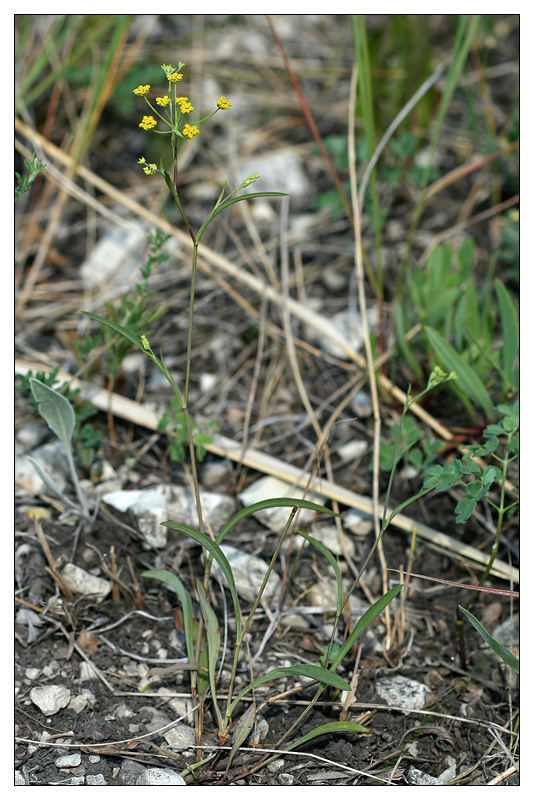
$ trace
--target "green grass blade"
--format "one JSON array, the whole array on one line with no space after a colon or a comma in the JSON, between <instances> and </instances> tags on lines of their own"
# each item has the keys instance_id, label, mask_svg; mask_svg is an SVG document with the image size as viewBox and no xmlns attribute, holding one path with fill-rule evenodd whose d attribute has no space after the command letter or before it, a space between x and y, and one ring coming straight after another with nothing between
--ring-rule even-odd
<instances>
[{"instance_id":1,"label":"green grass blade","mask_svg":"<svg viewBox=\"0 0 534 800\"><path fill-rule=\"evenodd\" d=\"M234 741L229 756L226 772L226 775L236 752L241 745L247 738L254 725L256 717L256 704L253 702L239 719L234 728Z\"/></svg>"},{"instance_id":2,"label":"green grass blade","mask_svg":"<svg viewBox=\"0 0 534 800\"><path fill-rule=\"evenodd\" d=\"M216 682L216 669L220 651L221 637L219 631L219 627L217 618L208 600L206 591L202 583L197 578L197 589L202 615L205 625L208 650L208 672L212 696L212 700L220 731L222 728L223 722L220 710L217 703Z\"/></svg>"},{"instance_id":3,"label":"green grass blade","mask_svg":"<svg viewBox=\"0 0 534 800\"><path fill-rule=\"evenodd\" d=\"M140 338L119 324L109 319L93 313L85 311L80 312L88 317L113 330L117 333L125 337L144 352L146 352Z\"/></svg>"},{"instance_id":4,"label":"green grass blade","mask_svg":"<svg viewBox=\"0 0 534 800\"><path fill-rule=\"evenodd\" d=\"M258 678L244 688L231 703L228 708L226 716L230 717L234 708L241 699L252 690L265 683L290 675L306 677L310 678L344 691L350 691L350 686L346 681L332 671L326 669L322 667L314 665L299 664L293 666L276 668L264 675Z\"/></svg>"},{"instance_id":5,"label":"green grass blade","mask_svg":"<svg viewBox=\"0 0 534 800\"><path fill-rule=\"evenodd\" d=\"M473 615L463 607L459 606L459 607L462 612L475 628L495 653L510 667L519 675L519 659L505 647L492 637L489 633Z\"/></svg>"},{"instance_id":6,"label":"green grass blade","mask_svg":"<svg viewBox=\"0 0 534 800\"><path fill-rule=\"evenodd\" d=\"M195 659L195 650L193 640L193 613L192 602L190 594L180 579L172 573L166 570L150 570L142 573L142 577L158 580L165 584L175 591L179 598L183 614L184 632L187 654L189 660L192 664Z\"/></svg>"},{"instance_id":7,"label":"green grass blade","mask_svg":"<svg viewBox=\"0 0 534 800\"><path fill-rule=\"evenodd\" d=\"M308 541L326 558L333 568L335 573L337 585L337 616L341 616L342 604L342 594L343 592L341 572L337 560L328 548L323 544L307 533L296 529L296 532Z\"/></svg>"},{"instance_id":8,"label":"green grass blade","mask_svg":"<svg viewBox=\"0 0 534 800\"><path fill-rule=\"evenodd\" d=\"M504 344L503 353L503 366L505 378L511 388L516 388L516 379L515 381L514 370L519 352L519 326L517 313L511 297L509 293L501 281L495 280L495 287L500 313Z\"/></svg>"},{"instance_id":9,"label":"green grass blade","mask_svg":"<svg viewBox=\"0 0 534 800\"><path fill-rule=\"evenodd\" d=\"M217 543L212 540L208 535L189 526L171 521L166 521L161 523L165 527L181 532L193 539L203 546L213 557L220 567L227 581L233 602L236 620L236 638L240 642L242 628L241 611L234 578L229 562Z\"/></svg>"},{"instance_id":10,"label":"green grass blade","mask_svg":"<svg viewBox=\"0 0 534 800\"><path fill-rule=\"evenodd\" d=\"M240 520L245 517L252 515L258 511L278 507L286 507L291 508L295 506L315 511L318 513L327 513L342 519L341 515L323 506L304 499L281 497L283 498L273 498L252 504L240 510L230 518L227 522L221 529L216 539L217 544L220 544L228 531Z\"/></svg>"},{"instance_id":11,"label":"green grass blade","mask_svg":"<svg viewBox=\"0 0 534 800\"><path fill-rule=\"evenodd\" d=\"M493 419L493 404L489 395L478 375L448 343L439 332L425 325L425 332L432 347L448 373L454 371L457 376L457 385L460 390L482 408L489 419Z\"/></svg>"},{"instance_id":12,"label":"green grass blade","mask_svg":"<svg viewBox=\"0 0 534 800\"><path fill-rule=\"evenodd\" d=\"M359 724L348 721L332 722L319 726L288 746L285 746L285 750L292 750L297 748L317 737L334 733L368 733L370 730Z\"/></svg>"},{"instance_id":13,"label":"green grass blade","mask_svg":"<svg viewBox=\"0 0 534 800\"><path fill-rule=\"evenodd\" d=\"M332 672L336 670L347 653L353 646L356 641L370 624L379 616L387 605L399 594L403 587L403 584L399 584L391 589L381 598L372 605L361 617L345 643L336 656L332 663L331 668Z\"/></svg>"}]
</instances>

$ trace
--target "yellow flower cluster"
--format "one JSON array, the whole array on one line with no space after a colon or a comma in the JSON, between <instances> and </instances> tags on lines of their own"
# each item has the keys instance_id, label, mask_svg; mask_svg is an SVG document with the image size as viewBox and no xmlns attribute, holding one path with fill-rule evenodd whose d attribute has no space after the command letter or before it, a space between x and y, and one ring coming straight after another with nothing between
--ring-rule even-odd
<instances>
[{"instance_id":1,"label":"yellow flower cluster","mask_svg":"<svg viewBox=\"0 0 534 800\"><path fill-rule=\"evenodd\" d=\"M183 114L189 113L194 110L192 105L187 97L176 97L176 103L180 105L180 109Z\"/></svg>"},{"instance_id":2,"label":"yellow flower cluster","mask_svg":"<svg viewBox=\"0 0 534 800\"><path fill-rule=\"evenodd\" d=\"M167 79L171 82L176 83L182 80L183 78L183 74L176 72L173 73L168 75L167 74Z\"/></svg>"},{"instance_id":3,"label":"yellow flower cluster","mask_svg":"<svg viewBox=\"0 0 534 800\"><path fill-rule=\"evenodd\" d=\"M170 103L170 99L168 95L166 95L162 97L156 97L156 103L161 106L165 107L166 106Z\"/></svg>"},{"instance_id":4,"label":"yellow flower cluster","mask_svg":"<svg viewBox=\"0 0 534 800\"><path fill-rule=\"evenodd\" d=\"M182 131L183 135L187 137L191 140L195 135L199 134L200 131L196 125L192 125L186 124Z\"/></svg>"},{"instance_id":5,"label":"yellow flower cluster","mask_svg":"<svg viewBox=\"0 0 534 800\"><path fill-rule=\"evenodd\" d=\"M150 89L150 85L139 85L138 87L133 90L133 93L139 96L146 96L148 93Z\"/></svg>"},{"instance_id":6,"label":"yellow flower cluster","mask_svg":"<svg viewBox=\"0 0 534 800\"><path fill-rule=\"evenodd\" d=\"M157 125L157 121L151 116L144 115L141 123L139 123L139 127L140 127L147 131L153 128Z\"/></svg>"},{"instance_id":7,"label":"yellow flower cluster","mask_svg":"<svg viewBox=\"0 0 534 800\"><path fill-rule=\"evenodd\" d=\"M224 96L220 96L222 97L217 101L217 107L222 110L226 110L230 108L231 104Z\"/></svg>"}]
</instances>

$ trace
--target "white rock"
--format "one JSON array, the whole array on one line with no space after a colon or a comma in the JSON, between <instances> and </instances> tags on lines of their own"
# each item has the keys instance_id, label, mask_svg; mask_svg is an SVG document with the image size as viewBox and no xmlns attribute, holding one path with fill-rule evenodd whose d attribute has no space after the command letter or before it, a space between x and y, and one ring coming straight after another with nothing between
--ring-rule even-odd
<instances>
[{"instance_id":1,"label":"white rock","mask_svg":"<svg viewBox=\"0 0 534 800\"><path fill-rule=\"evenodd\" d=\"M325 546L334 555L343 556L344 552L350 557L354 555L354 544L348 537L342 534L341 542L338 530L335 525L313 523L311 529L311 535Z\"/></svg>"},{"instance_id":2,"label":"white rock","mask_svg":"<svg viewBox=\"0 0 534 800\"><path fill-rule=\"evenodd\" d=\"M337 451L340 457L344 463L351 462L363 456L368 451L368 443L363 440L353 440L339 447Z\"/></svg>"},{"instance_id":3,"label":"white rock","mask_svg":"<svg viewBox=\"0 0 534 800\"><path fill-rule=\"evenodd\" d=\"M37 679L41 673L41 670L38 668L29 668L25 670L25 677L32 681Z\"/></svg>"},{"instance_id":4,"label":"white rock","mask_svg":"<svg viewBox=\"0 0 534 800\"><path fill-rule=\"evenodd\" d=\"M376 685L376 693L387 702L388 705L409 709L423 709L426 703L426 698L427 690L425 685L417 681L398 675L384 677L377 680Z\"/></svg>"},{"instance_id":5,"label":"white rock","mask_svg":"<svg viewBox=\"0 0 534 800\"><path fill-rule=\"evenodd\" d=\"M161 549L167 546L168 529L160 524L165 521L171 520L197 528L199 523L194 493L186 487L176 485L170 486L161 485L153 488L128 491L122 490L102 495L103 501L123 512L129 510L136 516L140 532L142 533L148 546ZM204 519L216 530L235 512L236 504L232 498L223 494L201 491L200 495Z\"/></svg>"},{"instance_id":6,"label":"white rock","mask_svg":"<svg viewBox=\"0 0 534 800\"><path fill-rule=\"evenodd\" d=\"M300 499L305 498L315 503L322 504L324 498L313 492L306 492L298 487L293 486L272 476L265 476L254 483L240 494L240 499L244 506L248 506L260 501L282 497ZM281 533L285 527L291 511L291 507L275 507L257 512L253 515L265 525L276 532ZM298 522L301 526L310 525L315 517L315 511L303 508L298 512Z\"/></svg>"},{"instance_id":7,"label":"white rock","mask_svg":"<svg viewBox=\"0 0 534 800\"><path fill-rule=\"evenodd\" d=\"M437 778L425 773L418 769L413 767L408 769L407 776L408 783L412 785L423 786L437 785Z\"/></svg>"},{"instance_id":8,"label":"white rock","mask_svg":"<svg viewBox=\"0 0 534 800\"><path fill-rule=\"evenodd\" d=\"M185 780L176 772L160 768L148 768L143 771L136 781L136 785L140 786L157 785L186 785Z\"/></svg>"},{"instance_id":9,"label":"white rock","mask_svg":"<svg viewBox=\"0 0 534 800\"><path fill-rule=\"evenodd\" d=\"M15 770L15 776L14 785L26 785L25 780L22 773L18 770Z\"/></svg>"},{"instance_id":10,"label":"white rock","mask_svg":"<svg viewBox=\"0 0 534 800\"><path fill-rule=\"evenodd\" d=\"M364 339L363 324L360 312L356 310L345 309L334 315L329 321L333 327L354 351L359 352L364 347ZM341 345L337 343L331 338L327 336L320 336L318 331L310 326L307 326L307 330L310 337L315 341L320 341L322 348L332 356L342 359L346 358L346 354ZM375 306L367 309L368 326L371 331L376 328L378 321L378 310Z\"/></svg>"},{"instance_id":11,"label":"white rock","mask_svg":"<svg viewBox=\"0 0 534 800\"><path fill-rule=\"evenodd\" d=\"M343 522L344 527L351 531L353 533L359 535L368 535L373 529L373 521L371 516L355 509L351 509L343 514L344 521Z\"/></svg>"},{"instance_id":12,"label":"white rock","mask_svg":"<svg viewBox=\"0 0 534 800\"><path fill-rule=\"evenodd\" d=\"M242 161L239 168L239 175L244 178L257 172L260 176L251 191L263 192L268 191L286 192L291 195L291 201L308 200L313 191L313 185L303 169L301 158L291 150L287 149L269 153Z\"/></svg>"},{"instance_id":13,"label":"white rock","mask_svg":"<svg viewBox=\"0 0 534 800\"><path fill-rule=\"evenodd\" d=\"M194 729L183 723L177 723L174 727L163 734L163 737L169 746L179 748L190 748L196 744L196 735Z\"/></svg>"},{"instance_id":14,"label":"white rock","mask_svg":"<svg viewBox=\"0 0 534 800\"><path fill-rule=\"evenodd\" d=\"M61 769L66 769L79 766L81 763L81 752L75 752L67 755L63 755L55 759L55 766Z\"/></svg>"},{"instance_id":15,"label":"white rock","mask_svg":"<svg viewBox=\"0 0 534 800\"><path fill-rule=\"evenodd\" d=\"M32 451L29 456L37 461L46 473L55 483L60 491L64 491L67 484L66 476L69 471L68 463L63 444L57 440L46 444ZM37 472L35 468L25 455L20 455L15 457L15 477L16 483L27 491L37 495L48 491L46 485Z\"/></svg>"},{"instance_id":16,"label":"white rock","mask_svg":"<svg viewBox=\"0 0 534 800\"><path fill-rule=\"evenodd\" d=\"M260 558L230 545L221 544L221 548L229 563L235 580L237 593L245 599L251 602L255 600L269 566L267 562ZM281 579L273 569L262 596L264 600L268 602L278 597L281 589ZM226 580L217 562L213 560L212 575L222 578L223 583L227 585Z\"/></svg>"},{"instance_id":17,"label":"white rock","mask_svg":"<svg viewBox=\"0 0 534 800\"><path fill-rule=\"evenodd\" d=\"M102 786L107 785L107 781L102 773L98 773L93 775L86 775L86 785L95 786Z\"/></svg>"},{"instance_id":18,"label":"white rock","mask_svg":"<svg viewBox=\"0 0 534 800\"><path fill-rule=\"evenodd\" d=\"M110 287L116 284L118 291L124 291L135 283L139 276L135 273L142 262L146 246L146 236L139 227L137 222L135 230L121 226L115 226L102 237L80 268L82 278L87 288L99 289L103 286Z\"/></svg>"},{"instance_id":19,"label":"white rock","mask_svg":"<svg viewBox=\"0 0 534 800\"><path fill-rule=\"evenodd\" d=\"M59 685L50 685L41 687L34 687L30 692L30 698L45 716L51 716L57 713L69 704L71 695L70 691L67 687Z\"/></svg>"},{"instance_id":20,"label":"white rock","mask_svg":"<svg viewBox=\"0 0 534 800\"><path fill-rule=\"evenodd\" d=\"M104 599L111 590L111 582L93 575L87 572L80 567L71 563L67 563L61 572L61 576L65 583L75 594L88 595L100 602Z\"/></svg>"}]
</instances>

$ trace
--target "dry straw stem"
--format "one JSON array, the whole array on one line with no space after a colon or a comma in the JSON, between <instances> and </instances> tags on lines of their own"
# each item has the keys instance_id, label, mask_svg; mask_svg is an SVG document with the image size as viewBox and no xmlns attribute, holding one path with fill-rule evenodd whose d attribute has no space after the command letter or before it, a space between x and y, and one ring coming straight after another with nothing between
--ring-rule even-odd
<instances>
[{"instance_id":1,"label":"dry straw stem","mask_svg":"<svg viewBox=\"0 0 534 800\"><path fill-rule=\"evenodd\" d=\"M350 508L355 508L372 516L373 504L371 499L322 478L313 477L293 466L257 450L247 449L243 455L243 444L220 435L212 435L212 443L204 445L208 451L244 465L263 473L275 476L291 485L309 489ZM156 430L160 419L160 414L132 400L77 380L67 373L59 370L57 379L68 383L72 389L80 389L81 396L103 412L110 408L115 416L145 427L150 430ZM488 557L474 548L428 526L399 513L390 524L411 534L415 530L417 536L428 542L435 548L457 559L464 560L477 567L484 568L488 562ZM496 558L490 574L519 585L519 570ZM15 373L24 375L31 371L52 371L52 366L31 363L15 360ZM380 513L384 512L381 505Z\"/></svg>"}]
</instances>

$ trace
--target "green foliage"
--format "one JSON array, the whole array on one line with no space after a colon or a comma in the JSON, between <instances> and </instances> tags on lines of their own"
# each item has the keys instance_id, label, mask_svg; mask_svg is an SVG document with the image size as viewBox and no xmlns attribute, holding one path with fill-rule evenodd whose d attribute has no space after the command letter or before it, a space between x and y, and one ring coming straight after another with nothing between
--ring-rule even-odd
<instances>
[{"instance_id":1,"label":"green foliage","mask_svg":"<svg viewBox=\"0 0 534 800\"><path fill-rule=\"evenodd\" d=\"M519 456L519 404L517 400L513 405L500 405L495 408L495 413L501 417L500 421L488 425L483 432L485 442L465 447L466 452L462 459L456 459L444 465L434 465L427 468L423 489L430 490L445 491L458 484L464 487L467 496L459 501L455 510L457 515L456 520L457 524L465 523L471 516L479 502L484 498L498 513L500 518L517 507L518 501L513 501L510 505L504 506L504 494L500 491L500 499L497 503L487 496L492 487L504 482L508 465ZM474 459L491 459L494 463L483 469Z\"/></svg>"},{"instance_id":2,"label":"green foliage","mask_svg":"<svg viewBox=\"0 0 534 800\"><path fill-rule=\"evenodd\" d=\"M53 389L68 400L72 407L75 415L75 425L72 439L78 456L83 466L88 469L92 465L101 444L101 433L94 428L87 420L97 414L97 410L87 401L80 401L79 397L80 393L79 389L72 390L68 383L57 380L58 368L49 373L39 372L34 374L31 370L25 375L16 375L15 389L30 399L29 404L34 411L38 410L32 391L32 379L35 379L44 385Z\"/></svg>"},{"instance_id":3,"label":"green foliage","mask_svg":"<svg viewBox=\"0 0 534 800\"><path fill-rule=\"evenodd\" d=\"M459 605L459 609L475 628L485 641L498 656L503 661L519 675L519 659L505 647L495 640L476 618L467 610Z\"/></svg>"},{"instance_id":4,"label":"green foliage","mask_svg":"<svg viewBox=\"0 0 534 800\"><path fill-rule=\"evenodd\" d=\"M171 443L169 453L171 460L177 462L183 462L186 457L186 448L188 444L188 430L186 422L186 413L183 409L178 398L173 396L170 402L170 411L165 411L157 427L158 431L165 432L171 437ZM199 427L189 414L190 425L198 461L203 461L207 452L206 447L212 440L210 435ZM206 425L213 430L217 425L215 420Z\"/></svg>"},{"instance_id":5,"label":"green foliage","mask_svg":"<svg viewBox=\"0 0 534 800\"><path fill-rule=\"evenodd\" d=\"M456 373L457 381L450 387L460 398L469 414L474 417L477 410L482 410L488 419L492 418L494 401L512 399L518 390L518 364L519 332L517 311L512 297L502 282L487 277L481 287L476 277L474 243L471 238L466 238L455 255L451 246L441 244L431 252L424 267L412 269L401 303L397 306L395 316L398 350L420 380L424 377L422 363L428 360ZM424 331L408 343L405 338L406 331L418 323ZM502 343L496 336L501 333Z\"/></svg>"},{"instance_id":6,"label":"green foliage","mask_svg":"<svg viewBox=\"0 0 534 800\"><path fill-rule=\"evenodd\" d=\"M34 152L31 161L25 158L24 162L28 175L26 176L22 176L17 172L15 173L17 181L17 185L15 188L15 202L19 199L22 194L29 190L30 187L39 175L45 170L46 166L39 158L36 152Z\"/></svg>"},{"instance_id":7,"label":"green foliage","mask_svg":"<svg viewBox=\"0 0 534 800\"><path fill-rule=\"evenodd\" d=\"M116 324L137 336L150 333L151 325L162 311L157 307L149 307L153 294L148 287L148 281L154 270L169 258L162 248L170 236L157 229L155 233L148 236L148 255L146 261L140 268L142 280L133 288L122 294L116 307L111 301L105 304L109 319ZM84 365L96 359L100 362L102 370L112 386L120 373L124 360L133 348L133 342L123 336L117 336L117 330L102 325L102 332L93 335L89 332L81 339L76 342L77 357L80 364Z\"/></svg>"},{"instance_id":8,"label":"green foliage","mask_svg":"<svg viewBox=\"0 0 534 800\"><path fill-rule=\"evenodd\" d=\"M278 681L290 675L310 679L318 685L318 696L327 687L349 692L350 687L346 680L337 674L342 661L365 630L401 590L402 586L396 586L370 607L356 624L342 646L335 645L333 641L336 629L341 620L341 611L349 596L344 597L340 571L334 556L325 546L306 533L299 531L335 569L338 598L336 618L330 643L326 646L320 665L300 664L276 668L255 678L235 694L233 688L240 652L245 643L245 637L270 576L283 541L289 530L298 508L304 508L337 516L334 512L310 501L291 498L273 498L242 509L232 516L213 539L195 528L171 521L162 524L191 538L205 549L206 576L204 582L196 581L195 590L189 588L173 573L163 570L153 570L143 573L143 577L157 579L176 592L182 609L187 654L190 662L194 663L196 653L203 652L206 658L191 673L192 689L209 686L220 742L226 741L232 729L233 741L228 768L239 746L244 742L254 723L256 709L254 701L232 725L237 707L260 686ZM232 568L220 546L227 532L241 520L259 510L277 507L291 508L288 521L281 535L272 561L245 622ZM217 673L221 656L221 635L218 618L208 591L210 570L213 559L221 569L232 600L235 631L232 674L226 700L221 700L217 682ZM349 731L355 733L367 732L362 726L339 722L317 728L298 741L302 742L327 733ZM202 629L195 620L195 604L204 623Z\"/></svg>"},{"instance_id":9,"label":"green foliage","mask_svg":"<svg viewBox=\"0 0 534 800\"><path fill-rule=\"evenodd\" d=\"M394 424L391 429L391 440L381 443L379 465L381 470L389 472L400 459L404 458L407 465L415 469L418 473L424 471L436 458L444 443L443 441L426 434L419 426L413 416L405 416L401 423ZM421 446L415 446L419 442Z\"/></svg>"},{"instance_id":10,"label":"green foliage","mask_svg":"<svg viewBox=\"0 0 534 800\"><path fill-rule=\"evenodd\" d=\"M85 519L90 519L86 499L80 485L75 467L72 446L72 440L76 424L76 419L72 405L66 397L35 378L29 378L31 391L39 413L62 444L68 461L71 478L76 489L79 504L73 502L63 494L54 481L34 458L27 457L49 489L61 499L69 509Z\"/></svg>"}]
</instances>

